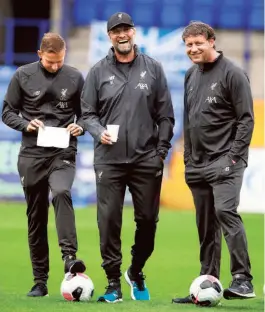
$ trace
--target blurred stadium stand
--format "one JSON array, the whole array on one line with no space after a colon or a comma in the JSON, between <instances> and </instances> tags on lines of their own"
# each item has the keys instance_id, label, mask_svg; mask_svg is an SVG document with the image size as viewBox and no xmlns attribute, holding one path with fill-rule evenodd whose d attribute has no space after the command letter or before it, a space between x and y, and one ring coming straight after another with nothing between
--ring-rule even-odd
<instances>
[{"instance_id":1,"label":"blurred stadium stand","mask_svg":"<svg viewBox=\"0 0 265 312\"><path fill-rule=\"evenodd\" d=\"M90 65L87 59L89 27L94 20L106 21L113 12L124 11L132 15L136 25L144 27L158 27L172 30L187 24L192 20L200 20L213 26L217 31L217 47L221 46L225 53L234 60L248 72L253 82L254 96L263 97L262 74L260 68L263 68L263 42L264 20L264 0L138 0L55 0L45 1L46 4L38 4L33 0L28 0L31 10L26 9L22 2L18 0L0 0L0 64L12 66L19 65L37 60L36 50L38 49L42 34L50 30L59 32L67 39L68 51L68 62L85 73ZM2 95L8 81L0 81L0 90Z\"/></svg>"},{"instance_id":2,"label":"blurred stadium stand","mask_svg":"<svg viewBox=\"0 0 265 312\"><path fill-rule=\"evenodd\" d=\"M125 11L132 15L137 25L149 27L154 26L164 28L175 28L187 24L190 20L199 19L211 24L213 27L223 29L240 29L263 30L264 26L263 10L264 4L262 0L171 0L89 0L76 0L74 3L74 24L77 26L89 25L93 20L106 20L112 14L117 11Z\"/></svg>"},{"instance_id":3,"label":"blurred stadium stand","mask_svg":"<svg viewBox=\"0 0 265 312\"><path fill-rule=\"evenodd\" d=\"M149 0L56 0L46 1L46 5L37 5L35 0L27 0L33 10L23 10L24 5L18 0L0 0L0 64L12 66L19 65L37 60L36 50L38 49L42 34L50 30L59 32L67 39L68 53L68 62L86 73L90 65L87 59L88 51L89 25L96 20L105 21L113 12L124 11L132 15L136 25L144 27L158 27L172 30L185 25L191 20L200 20L213 26L217 31L217 47L221 46L225 53L234 60L248 72L252 80L254 96L263 98L263 72L259 69L263 67L263 41L264 19L264 0ZM1 74L0 81L0 101L8 83L8 79L3 79Z\"/></svg>"}]
</instances>

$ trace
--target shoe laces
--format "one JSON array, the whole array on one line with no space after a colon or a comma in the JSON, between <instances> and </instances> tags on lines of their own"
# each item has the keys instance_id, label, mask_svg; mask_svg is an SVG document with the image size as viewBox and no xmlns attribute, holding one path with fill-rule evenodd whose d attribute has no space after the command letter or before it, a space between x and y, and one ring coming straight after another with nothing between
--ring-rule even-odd
<instances>
[{"instance_id":1,"label":"shoe laces","mask_svg":"<svg viewBox=\"0 0 265 312\"><path fill-rule=\"evenodd\" d=\"M140 291L143 291L145 288L145 283L144 283L146 276L141 272L139 272L139 273L132 277L132 280L136 283L137 287Z\"/></svg>"},{"instance_id":2,"label":"shoe laces","mask_svg":"<svg viewBox=\"0 0 265 312\"><path fill-rule=\"evenodd\" d=\"M115 292L113 291L118 291L120 288L120 282L116 280L110 280L108 286L105 287L106 291L105 294L109 294Z\"/></svg>"}]
</instances>

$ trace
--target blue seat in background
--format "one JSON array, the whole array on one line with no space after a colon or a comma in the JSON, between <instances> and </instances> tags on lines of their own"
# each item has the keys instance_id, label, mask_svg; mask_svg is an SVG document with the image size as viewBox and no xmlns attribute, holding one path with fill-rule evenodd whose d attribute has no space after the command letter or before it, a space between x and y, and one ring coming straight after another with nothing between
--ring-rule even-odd
<instances>
[{"instance_id":1,"label":"blue seat in background","mask_svg":"<svg viewBox=\"0 0 265 312\"><path fill-rule=\"evenodd\" d=\"M228 29L240 29L246 24L246 20L244 18L244 10L234 9L231 8L230 10L221 10L221 12L219 14L219 19L218 26L219 28Z\"/></svg>"},{"instance_id":2,"label":"blue seat in background","mask_svg":"<svg viewBox=\"0 0 265 312\"><path fill-rule=\"evenodd\" d=\"M96 18L97 13L97 9L96 0L89 0L91 1L83 0L76 0L74 1L73 10L73 21L74 25L82 26L90 24L92 20Z\"/></svg>"},{"instance_id":3,"label":"blue seat in background","mask_svg":"<svg viewBox=\"0 0 265 312\"><path fill-rule=\"evenodd\" d=\"M225 7L229 8L230 7L234 7L241 8L245 7L248 3L250 1L254 1L252 0L219 0L220 3L221 1L222 6Z\"/></svg>"},{"instance_id":4,"label":"blue seat in background","mask_svg":"<svg viewBox=\"0 0 265 312\"><path fill-rule=\"evenodd\" d=\"M187 3L187 0L160 0L160 2L162 6L165 5L171 5L178 6L178 5L182 6Z\"/></svg>"},{"instance_id":5,"label":"blue seat in background","mask_svg":"<svg viewBox=\"0 0 265 312\"><path fill-rule=\"evenodd\" d=\"M157 12L158 5L160 0L135 0L131 1L127 1L130 2L128 6L134 21L136 25L139 25L144 27L157 26L158 21Z\"/></svg>"},{"instance_id":6,"label":"blue seat in background","mask_svg":"<svg viewBox=\"0 0 265 312\"><path fill-rule=\"evenodd\" d=\"M126 7L126 1L122 0L106 0L102 1L98 0L97 3L98 11L97 16L99 20L105 20L107 21L111 15L117 12L125 12L129 13Z\"/></svg>"},{"instance_id":7,"label":"blue seat in background","mask_svg":"<svg viewBox=\"0 0 265 312\"><path fill-rule=\"evenodd\" d=\"M249 27L258 30L263 30L264 20L263 15L264 5L263 0L75 0L73 12L75 25L89 25L93 19L108 20L109 16L118 11L123 11L132 15L136 25L147 27L155 26L162 28L174 28L186 25L192 20L200 20L213 26L214 27L228 29L245 29Z\"/></svg>"},{"instance_id":8,"label":"blue seat in background","mask_svg":"<svg viewBox=\"0 0 265 312\"><path fill-rule=\"evenodd\" d=\"M250 11L248 23L248 27L249 29L260 30L264 30L264 11L260 9L253 9Z\"/></svg>"},{"instance_id":9,"label":"blue seat in background","mask_svg":"<svg viewBox=\"0 0 265 312\"><path fill-rule=\"evenodd\" d=\"M193 6L197 6L198 9L199 7L200 6L213 6L217 3L221 1L219 0L220 1L208 0L193 0L192 2L191 0L191 5L193 2Z\"/></svg>"},{"instance_id":10,"label":"blue seat in background","mask_svg":"<svg viewBox=\"0 0 265 312\"><path fill-rule=\"evenodd\" d=\"M201 6L194 5L193 8L190 9L189 14L189 20L198 20L211 25L213 27L215 27L216 23L215 6L213 5L199 5Z\"/></svg>"},{"instance_id":11,"label":"blue seat in background","mask_svg":"<svg viewBox=\"0 0 265 312\"><path fill-rule=\"evenodd\" d=\"M248 19L248 28L251 29L260 30L264 30L264 4L263 0L254 0L249 2Z\"/></svg>"},{"instance_id":12,"label":"blue seat in background","mask_svg":"<svg viewBox=\"0 0 265 312\"><path fill-rule=\"evenodd\" d=\"M255 7L265 8L264 7L264 1L262 0L249 0L250 4L250 6Z\"/></svg>"},{"instance_id":13,"label":"blue seat in background","mask_svg":"<svg viewBox=\"0 0 265 312\"><path fill-rule=\"evenodd\" d=\"M149 5L145 5L133 4L131 14L133 18L135 25L139 25L144 27L157 26L157 25L158 19L157 21L156 15L154 10L151 10Z\"/></svg>"},{"instance_id":14,"label":"blue seat in background","mask_svg":"<svg viewBox=\"0 0 265 312\"><path fill-rule=\"evenodd\" d=\"M218 26L219 28L230 29L242 29L247 27L247 17L249 13L249 3L254 0L232 0L234 1L227 0L223 0L221 3L219 10L219 14Z\"/></svg>"},{"instance_id":15,"label":"blue seat in background","mask_svg":"<svg viewBox=\"0 0 265 312\"><path fill-rule=\"evenodd\" d=\"M153 5L151 6L158 4L160 0L134 0L130 2L132 2L134 2L130 4L132 5L132 4L147 5ZM129 2L131 1L129 0L127 1Z\"/></svg>"},{"instance_id":16,"label":"blue seat in background","mask_svg":"<svg viewBox=\"0 0 265 312\"><path fill-rule=\"evenodd\" d=\"M184 4L182 3L183 4L175 5L172 4L164 5L161 9L160 19L161 27L166 28L171 28L182 27L186 25L187 23L187 19L186 8Z\"/></svg>"}]
</instances>

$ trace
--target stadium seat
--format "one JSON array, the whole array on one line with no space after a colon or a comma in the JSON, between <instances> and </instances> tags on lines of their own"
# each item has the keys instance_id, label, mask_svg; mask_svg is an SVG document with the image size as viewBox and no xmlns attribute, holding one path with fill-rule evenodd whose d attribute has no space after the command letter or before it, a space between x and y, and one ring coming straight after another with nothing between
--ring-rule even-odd
<instances>
[{"instance_id":1,"label":"stadium seat","mask_svg":"<svg viewBox=\"0 0 265 312\"><path fill-rule=\"evenodd\" d=\"M156 8L156 6L151 6L150 2L151 1L147 2L148 0L144 3L140 3L139 0L137 1L133 1L131 4L131 14L136 25L139 25L144 27L159 26L158 23L158 19L156 13L157 13ZM150 5L151 7L153 9L150 9Z\"/></svg>"},{"instance_id":2,"label":"stadium seat","mask_svg":"<svg viewBox=\"0 0 265 312\"><path fill-rule=\"evenodd\" d=\"M173 28L182 27L186 25L188 21L187 20L186 8L184 4L183 3L178 5L173 4L163 5L160 17L161 27L166 28Z\"/></svg>"},{"instance_id":3,"label":"stadium seat","mask_svg":"<svg viewBox=\"0 0 265 312\"><path fill-rule=\"evenodd\" d=\"M134 5L135 4L144 5L156 5L158 4L160 0L133 0Z\"/></svg>"},{"instance_id":4,"label":"stadium seat","mask_svg":"<svg viewBox=\"0 0 265 312\"><path fill-rule=\"evenodd\" d=\"M178 6L176 5L181 5L181 6L187 2L186 0L161 0L161 4L164 5L173 5Z\"/></svg>"},{"instance_id":5,"label":"stadium seat","mask_svg":"<svg viewBox=\"0 0 265 312\"><path fill-rule=\"evenodd\" d=\"M249 11L248 18L249 18L248 23L249 21L248 27L249 29L260 30L264 30L264 4L263 0L252 0L254 1L250 1L249 7Z\"/></svg>"},{"instance_id":6,"label":"stadium seat","mask_svg":"<svg viewBox=\"0 0 265 312\"><path fill-rule=\"evenodd\" d=\"M242 8L246 6L249 0L232 0L233 1L229 0L219 0L225 8L226 7L235 7ZM250 0L251 1L253 0Z\"/></svg>"},{"instance_id":7,"label":"stadium seat","mask_svg":"<svg viewBox=\"0 0 265 312\"><path fill-rule=\"evenodd\" d=\"M199 6L213 6L215 3L218 3L218 1L206 0L193 0L193 4L194 6L198 6L197 8L199 8Z\"/></svg>"},{"instance_id":8,"label":"stadium seat","mask_svg":"<svg viewBox=\"0 0 265 312\"><path fill-rule=\"evenodd\" d=\"M198 5L199 2L202 2L200 1L195 1L194 4L194 6L190 9L189 14L189 20L199 20L205 23L209 24L213 27L215 27L216 23L215 7L214 2L212 5L204 4Z\"/></svg>"},{"instance_id":9,"label":"stadium seat","mask_svg":"<svg viewBox=\"0 0 265 312\"><path fill-rule=\"evenodd\" d=\"M246 27L244 27L246 23L246 22L244 18L244 14L243 10L241 10L232 8L228 10L222 10L220 13L219 18L219 22L218 24L219 28L228 29L241 29Z\"/></svg>"},{"instance_id":10,"label":"stadium seat","mask_svg":"<svg viewBox=\"0 0 265 312\"><path fill-rule=\"evenodd\" d=\"M249 18L249 23L248 28L254 30L264 30L264 13L263 9L253 9L253 7L250 11Z\"/></svg>"},{"instance_id":11,"label":"stadium seat","mask_svg":"<svg viewBox=\"0 0 265 312\"><path fill-rule=\"evenodd\" d=\"M223 0L220 6L219 15L218 26L219 28L230 29L245 29L247 26L247 21L248 9L249 1L245 0L232 0L234 1L227 0Z\"/></svg>"},{"instance_id":12,"label":"stadium seat","mask_svg":"<svg viewBox=\"0 0 265 312\"><path fill-rule=\"evenodd\" d=\"M251 0L253 1L249 0L251 6L256 7L258 7L263 8L264 6L264 1L262 0Z\"/></svg>"},{"instance_id":13,"label":"stadium seat","mask_svg":"<svg viewBox=\"0 0 265 312\"><path fill-rule=\"evenodd\" d=\"M98 19L101 20L108 20L109 17L113 14L120 11L129 13L126 7L126 1L122 0L102 0L97 2L97 6L101 9L99 10L98 11Z\"/></svg>"},{"instance_id":14,"label":"stadium seat","mask_svg":"<svg viewBox=\"0 0 265 312\"><path fill-rule=\"evenodd\" d=\"M97 15L97 9L96 0L89 0L91 1L83 0L75 0L73 6L73 21L74 25L82 26L85 25L89 25L93 19L95 19Z\"/></svg>"}]
</instances>

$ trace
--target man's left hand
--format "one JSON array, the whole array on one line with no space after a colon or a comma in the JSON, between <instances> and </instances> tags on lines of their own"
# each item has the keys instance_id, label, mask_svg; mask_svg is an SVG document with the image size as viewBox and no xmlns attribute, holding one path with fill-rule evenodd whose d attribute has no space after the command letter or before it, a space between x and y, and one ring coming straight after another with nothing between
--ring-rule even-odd
<instances>
[{"instance_id":1,"label":"man's left hand","mask_svg":"<svg viewBox=\"0 0 265 312\"><path fill-rule=\"evenodd\" d=\"M74 123L73 123L69 125L68 125L67 129L70 133L71 135L77 137L75 136L80 136L83 132L82 126L81 128L79 125L78 125Z\"/></svg>"}]
</instances>

